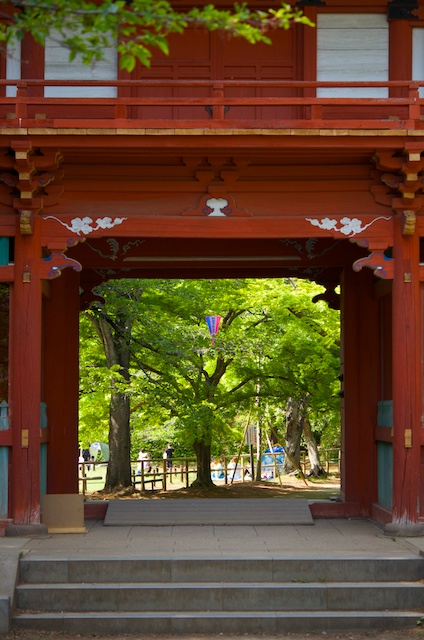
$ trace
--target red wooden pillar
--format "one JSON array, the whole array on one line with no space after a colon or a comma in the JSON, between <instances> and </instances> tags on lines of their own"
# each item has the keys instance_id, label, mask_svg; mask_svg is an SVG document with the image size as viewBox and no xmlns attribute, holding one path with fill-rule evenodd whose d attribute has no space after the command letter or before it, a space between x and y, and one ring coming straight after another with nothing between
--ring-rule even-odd
<instances>
[{"instance_id":1,"label":"red wooden pillar","mask_svg":"<svg viewBox=\"0 0 424 640\"><path fill-rule=\"evenodd\" d=\"M33 235L21 235L19 227L15 239L15 280L11 289L10 355L9 386L9 415L12 434L10 515L16 525L36 525L40 523L40 412L41 390L41 328L42 300L41 281L39 273L41 252L40 241L40 220L34 215Z\"/></svg>"},{"instance_id":2,"label":"red wooden pillar","mask_svg":"<svg viewBox=\"0 0 424 640\"><path fill-rule=\"evenodd\" d=\"M49 434L47 465L47 493L78 493L78 400L79 378L79 313L80 309L79 290L79 274L71 269L65 269L59 278L51 281L48 294L44 300L44 400L47 405L47 411Z\"/></svg>"},{"instance_id":3,"label":"red wooden pillar","mask_svg":"<svg viewBox=\"0 0 424 640\"><path fill-rule=\"evenodd\" d=\"M389 33L390 40L389 53L389 58L390 80L394 81L399 80L403 80L412 78L412 30L409 20L398 19L389 21L390 28ZM403 87L390 88L390 97L407 97L408 93L408 89Z\"/></svg>"},{"instance_id":4,"label":"red wooden pillar","mask_svg":"<svg viewBox=\"0 0 424 640\"><path fill-rule=\"evenodd\" d=\"M393 496L392 523L385 528L390 532L407 535L424 527L418 524L419 506L421 432L422 388L422 327L419 270L419 238L417 233L410 235L402 235L402 216L394 217L394 253L393 310Z\"/></svg>"},{"instance_id":5,"label":"red wooden pillar","mask_svg":"<svg viewBox=\"0 0 424 640\"><path fill-rule=\"evenodd\" d=\"M341 403L342 417L342 457L341 490L344 502L350 505L350 514L370 515L371 507L377 496L377 473L376 448L374 432L377 421L377 411L379 396L379 343L378 302L374 292L375 284L375 276L367 269L355 274L352 269L346 269L342 281L341 335L342 341L342 380L343 395Z\"/></svg>"},{"instance_id":6,"label":"red wooden pillar","mask_svg":"<svg viewBox=\"0 0 424 640\"><path fill-rule=\"evenodd\" d=\"M27 79L44 79L44 60L45 54L44 47L37 43L31 35L26 34L21 43L21 77ZM41 87L28 87L28 94L32 97L39 96L43 96L44 89Z\"/></svg>"}]
</instances>

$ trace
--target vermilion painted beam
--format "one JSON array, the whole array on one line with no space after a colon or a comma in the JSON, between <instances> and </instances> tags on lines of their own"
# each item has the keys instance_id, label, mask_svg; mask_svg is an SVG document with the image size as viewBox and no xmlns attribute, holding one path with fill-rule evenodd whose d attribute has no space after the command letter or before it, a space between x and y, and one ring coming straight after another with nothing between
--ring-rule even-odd
<instances>
[{"instance_id":1,"label":"vermilion painted beam","mask_svg":"<svg viewBox=\"0 0 424 640\"><path fill-rule=\"evenodd\" d=\"M172 237L239 238L330 237L341 239L361 240L361 238L372 240L380 239L382 245L392 243L392 220L389 214L385 220L375 216L360 215L362 226L371 225L360 233L342 233L341 228L345 225L340 221L346 215L328 216L334 220L335 228L322 228L324 216L309 215L294 217L282 216L244 217L205 217L175 215L126 217L122 206L119 213L111 218L111 228L98 228L97 215L92 217L89 223L91 230L72 233L73 223L77 216L62 216L56 219L46 215L43 219L42 244L48 247L50 242L56 242L59 237L63 238L65 243L68 238L80 239L102 237ZM346 216L353 219L356 215ZM317 224L311 223L312 218ZM111 210L106 214L111 216Z\"/></svg>"}]
</instances>

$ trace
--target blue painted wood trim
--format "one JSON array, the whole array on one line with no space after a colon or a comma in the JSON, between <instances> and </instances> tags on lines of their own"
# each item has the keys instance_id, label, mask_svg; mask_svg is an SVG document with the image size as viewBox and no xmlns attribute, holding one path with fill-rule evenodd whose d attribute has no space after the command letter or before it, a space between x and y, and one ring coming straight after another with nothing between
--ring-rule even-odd
<instances>
[{"instance_id":1,"label":"blue painted wood trim","mask_svg":"<svg viewBox=\"0 0 424 640\"><path fill-rule=\"evenodd\" d=\"M378 442L377 449L378 447L378 504L386 509L391 510L392 506L393 470L393 449L391 443L382 442Z\"/></svg>"},{"instance_id":2,"label":"blue painted wood trim","mask_svg":"<svg viewBox=\"0 0 424 640\"><path fill-rule=\"evenodd\" d=\"M8 416L8 403L4 401L3 400L0 404L0 430L7 430L9 429Z\"/></svg>"},{"instance_id":3,"label":"blue painted wood trim","mask_svg":"<svg viewBox=\"0 0 424 640\"><path fill-rule=\"evenodd\" d=\"M9 261L9 238L7 237L0 237L0 265L8 265Z\"/></svg>"},{"instance_id":4,"label":"blue painted wood trim","mask_svg":"<svg viewBox=\"0 0 424 640\"><path fill-rule=\"evenodd\" d=\"M8 516L8 462L9 454L8 447L0 447L0 519L6 519Z\"/></svg>"},{"instance_id":5,"label":"blue painted wood trim","mask_svg":"<svg viewBox=\"0 0 424 640\"><path fill-rule=\"evenodd\" d=\"M47 492L47 444L43 443L40 446L40 500Z\"/></svg>"},{"instance_id":6,"label":"blue painted wood trim","mask_svg":"<svg viewBox=\"0 0 424 640\"><path fill-rule=\"evenodd\" d=\"M377 427L393 427L393 404L392 400L386 400L378 402L378 406Z\"/></svg>"},{"instance_id":7,"label":"blue painted wood trim","mask_svg":"<svg viewBox=\"0 0 424 640\"><path fill-rule=\"evenodd\" d=\"M47 415L47 406L45 402L41 402L40 405L40 428L42 429L47 428L48 424Z\"/></svg>"},{"instance_id":8,"label":"blue painted wood trim","mask_svg":"<svg viewBox=\"0 0 424 640\"><path fill-rule=\"evenodd\" d=\"M47 458L48 446L45 442L40 445L40 500L43 495L47 493ZM47 428L48 424L47 413L47 407L46 403L42 402L40 404L40 428L43 429Z\"/></svg>"},{"instance_id":9,"label":"blue painted wood trim","mask_svg":"<svg viewBox=\"0 0 424 640\"><path fill-rule=\"evenodd\" d=\"M0 519L6 519L8 516L8 470L9 452L8 447L0 447ZM0 430L8 430L9 426L8 419L8 404L4 401L0 403Z\"/></svg>"}]
</instances>

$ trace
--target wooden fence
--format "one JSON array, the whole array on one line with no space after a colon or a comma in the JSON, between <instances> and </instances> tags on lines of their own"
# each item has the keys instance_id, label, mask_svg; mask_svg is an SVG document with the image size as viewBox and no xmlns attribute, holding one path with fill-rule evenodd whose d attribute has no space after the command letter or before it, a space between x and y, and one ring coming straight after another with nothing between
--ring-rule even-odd
<instances>
[{"instance_id":1,"label":"wooden fence","mask_svg":"<svg viewBox=\"0 0 424 640\"><path fill-rule=\"evenodd\" d=\"M197 470L195 458L187 457L183 458L174 458L171 467L167 467L167 460L159 459L154 459L147 461L131 461L131 471L133 487L140 490L152 490L159 489L168 490L184 487L188 488L196 477ZM222 464L215 466L211 463L211 472L213 481L217 484L230 484L234 481L239 482L252 481L252 471L251 460L249 454L242 454L236 468L234 468L232 462L235 456L223 456L219 459ZM92 485L104 481L107 464L106 462L78 462L80 491L84 495L92 490ZM320 450L321 464L326 472L335 471L340 472L340 450L336 449ZM269 465L262 465L262 472L269 472L270 476L277 477L278 471L276 458L278 453L270 454L265 455L274 457L274 462ZM301 451L301 471L306 475L310 467L307 452ZM254 463L253 476L256 470L256 457Z\"/></svg>"}]
</instances>

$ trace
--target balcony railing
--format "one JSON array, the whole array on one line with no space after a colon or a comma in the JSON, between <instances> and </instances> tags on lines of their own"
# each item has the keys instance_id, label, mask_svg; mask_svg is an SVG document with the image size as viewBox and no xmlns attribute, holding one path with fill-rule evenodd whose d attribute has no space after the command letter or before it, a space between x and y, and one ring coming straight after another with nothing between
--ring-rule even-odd
<instances>
[{"instance_id":1,"label":"balcony railing","mask_svg":"<svg viewBox=\"0 0 424 640\"><path fill-rule=\"evenodd\" d=\"M186 80L90 81L51 80L0 80L0 124L1 128L20 127L151 129L331 129L424 129L424 99L420 97L420 87L424 87L424 82L338 82L225 80L221 81ZM103 93L110 97L97 97Z\"/></svg>"}]
</instances>

